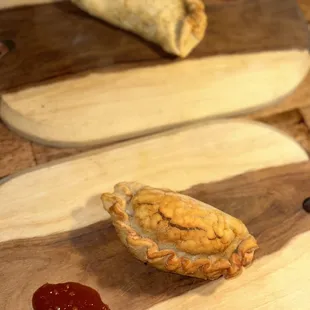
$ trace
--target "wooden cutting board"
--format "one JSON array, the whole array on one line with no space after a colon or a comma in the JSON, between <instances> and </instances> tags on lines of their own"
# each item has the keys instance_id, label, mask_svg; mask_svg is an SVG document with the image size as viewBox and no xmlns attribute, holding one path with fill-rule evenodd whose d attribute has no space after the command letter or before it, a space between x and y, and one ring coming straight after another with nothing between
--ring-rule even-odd
<instances>
[{"instance_id":1,"label":"wooden cutting board","mask_svg":"<svg viewBox=\"0 0 310 310\"><path fill-rule=\"evenodd\" d=\"M256 259L253 265L244 271L240 277L230 281L221 279L210 284L203 281L160 272L135 260L120 243L110 221L106 219L87 227L78 230L41 237L6 241L0 244L1 270L0 290L1 294L0 304L2 310L22 310L29 307L32 294L36 288L47 282L55 283L69 281L77 281L90 285L99 291L103 300L109 304L112 310L123 309L149 309L196 309L295 309L304 310L309 309L309 296L310 272L307 267L310 259L310 216L302 208L302 202L309 194L310 163L303 163L249 173L217 183L196 185L184 192L190 196L212 204L222 210L242 219L257 239L260 247L256 254ZM24 226L36 225L30 217L25 220ZM37 218L44 213L44 203L37 211Z\"/></svg>"},{"instance_id":2,"label":"wooden cutting board","mask_svg":"<svg viewBox=\"0 0 310 310\"><path fill-rule=\"evenodd\" d=\"M32 294L36 288L46 282L78 281L91 286L99 291L103 299L113 309L123 309L125 303L128 309L147 309L153 306L157 309L205 309L207 303L209 309L227 309L227 305L236 305L236 309L251 309L266 302L266 298L274 305L291 305L291 300L298 297L299 309L304 309L304 297L309 274L305 270L304 265L309 257L304 239L309 238L310 218L301 209L301 202L309 192L309 180L310 167L306 153L291 139L268 126L253 122L223 121L201 126L195 125L181 131L177 130L91 152L66 160L58 161L7 179L0 187L0 308L4 310L23 310L30 305ZM155 186L170 187L212 204L242 219L258 239L260 246L255 264L240 277L231 282L221 280L211 283L164 273L145 266L132 258L118 240L107 213L102 208L99 197L103 191L110 191L115 183L123 180L137 180ZM260 294L244 302L245 286L249 286L252 293L264 284ZM282 281L291 277L291 265L300 277L301 281ZM292 164L290 166L249 173L252 170ZM292 282L296 287L296 291L291 289ZM203 185L191 186L202 183L210 183ZM243 174L232 179L228 178ZM280 299L285 294L285 300Z\"/></svg>"},{"instance_id":3,"label":"wooden cutting board","mask_svg":"<svg viewBox=\"0 0 310 310\"><path fill-rule=\"evenodd\" d=\"M256 309L268 310L275 309L287 310L296 309L305 310L309 309L309 296L310 272L306 266L310 258L310 215L302 207L304 199L309 197L310 181L310 162L302 164L285 166L248 173L219 183L197 185L185 191L186 194L217 206L222 210L236 216L243 220L250 230L257 238L260 248L256 254L256 262L237 279L230 281L223 280L209 284L199 283L182 278L177 289L181 293L188 290L185 294L168 299L172 295L180 293L174 291L176 285L167 286L160 284L167 290L162 295L164 300L150 309L155 310L175 309L180 310L193 309L197 310ZM99 274L104 267L94 267L94 273ZM99 281L104 281L104 276L98 276ZM191 285L196 286L192 291ZM160 283L166 283L161 279Z\"/></svg>"},{"instance_id":4,"label":"wooden cutting board","mask_svg":"<svg viewBox=\"0 0 310 310\"><path fill-rule=\"evenodd\" d=\"M219 1L206 0L209 26L204 40L186 60L179 60L165 53L158 47L148 43L129 33L113 27L86 14L67 1L40 4L36 3L28 6L18 6L14 0L11 9L6 0L0 13L0 39L11 39L16 43L16 49L1 59L0 68L0 90L3 94L0 112L2 118L10 127L26 137L46 144L58 146L82 146L110 142L161 130L196 120L238 114L258 109L277 102L286 95L292 92L305 76L309 69L308 32L306 23L295 1L291 0Z\"/></svg>"}]
</instances>

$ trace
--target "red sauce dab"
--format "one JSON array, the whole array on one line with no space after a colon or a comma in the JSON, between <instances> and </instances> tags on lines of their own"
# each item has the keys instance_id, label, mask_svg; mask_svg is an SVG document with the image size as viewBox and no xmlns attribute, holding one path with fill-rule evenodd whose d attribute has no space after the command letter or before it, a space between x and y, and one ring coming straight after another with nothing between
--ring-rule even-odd
<instances>
[{"instance_id":1,"label":"red sauce dab","mask_svg":"<svg viewBox=\"0 0 310 310\"><path fill-rule=\"evenodd\" d=\"M91 288L87 286L78 283L72 282L66 282L68 283L51 284L47 283L40 287L33 295L32 301L32 305L34 310L111 310L107 305L103 303L98 292Z\"/></svg>"}]
</instances>

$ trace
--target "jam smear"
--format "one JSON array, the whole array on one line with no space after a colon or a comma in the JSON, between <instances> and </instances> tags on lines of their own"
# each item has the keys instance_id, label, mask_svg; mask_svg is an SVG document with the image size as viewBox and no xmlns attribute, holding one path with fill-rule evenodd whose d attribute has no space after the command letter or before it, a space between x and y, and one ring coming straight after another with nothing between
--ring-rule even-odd
<instances>
[{"instance_id":1,"label":"jam smear","mask_svg":"<svg viewBox=\"0 0 310 310\"><path fill-rule=\"evenodd\" d=\"M32 305L34 310L111 310L107 305L103 303L98 292L90 287L74 282L65 282L67 283L51 284L47 283L40 287L36 291L33 295L32 301Z\"/></svg>"}]
</instances>

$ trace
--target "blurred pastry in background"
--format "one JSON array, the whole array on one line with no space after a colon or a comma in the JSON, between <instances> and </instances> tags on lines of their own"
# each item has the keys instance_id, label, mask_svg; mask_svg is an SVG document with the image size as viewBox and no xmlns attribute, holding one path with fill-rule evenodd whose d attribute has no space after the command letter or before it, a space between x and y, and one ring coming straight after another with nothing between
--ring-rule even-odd
<instances>
[{"instance_id":1,"label":"blurred pastry in background","mask_svg":"<svg viewBox=\"0 0 310 310\"><path fill-rule=\"evenodd\" d=\"M145 39L158 45L167 52L183 58L189 55L194 48L201 42L204 37L207 26L207 16L205 10L205 6L203 0L172 0L168 1L162 0L98 0L70 0L76 5L89 14L105 21L117 27L134 33Z\"/></svg>"}]
</instances>

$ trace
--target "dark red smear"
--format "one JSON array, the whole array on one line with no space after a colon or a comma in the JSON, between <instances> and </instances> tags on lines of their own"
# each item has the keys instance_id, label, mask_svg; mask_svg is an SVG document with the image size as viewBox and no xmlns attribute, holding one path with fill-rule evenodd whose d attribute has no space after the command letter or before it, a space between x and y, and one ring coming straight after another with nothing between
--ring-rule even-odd
<instances>
[{"instance_id":1,"label":"dark red smear","mask_svg":"<svg viewBox=\"0 0 310 310\"><path fill-rule=\"evenodd\" d=\"M68 283L50 284L45 284L38 289L33 295L32 301L33 309L36 310L55 310L53 309L62 310L111 310L108 306L102 302L100 296L97 291L87 286L78 283L72 282L66 282Z\"/></svg>"}]
</instances>

